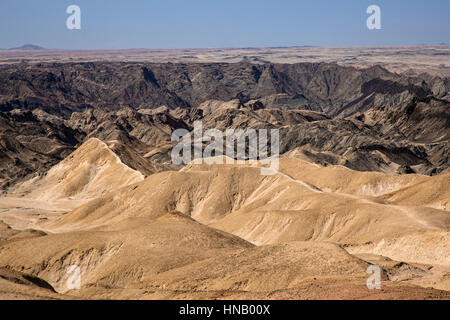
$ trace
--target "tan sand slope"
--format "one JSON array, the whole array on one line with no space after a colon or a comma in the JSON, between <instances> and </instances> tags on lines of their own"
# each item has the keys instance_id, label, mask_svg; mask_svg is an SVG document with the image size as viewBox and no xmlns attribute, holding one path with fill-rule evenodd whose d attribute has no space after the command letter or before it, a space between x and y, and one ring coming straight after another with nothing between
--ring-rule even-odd
<instances>
[{"instance_id":1,"label":"tan sand slope","mask_svg":"<svg viewBox=\"0 0 450 320\"><path fill-rule=\"evenodd\" d=\"M156 220L150 219L128 219L119 224L110 226L101 230L85 232L71 232L62 234L50 235L37 238L32 241L20 240L4 244L0 253L0 264L16 269L20 268L29 274L36 275L48 280L59 292L67 291L66 285L67 277L67 268L74 264L80 266L83 278L83 286L97 285L101 287L121 287L125 288L133 284L141 283L143 278L152 278L159 274L199 261L232 252L237 252L254 246L237 237L212 229L174 211L165 215Z\"/></svg>"},{"instance_id":2,"label":"tan sand slope","mask_svg":"<svg viewBox=\"0 0 450 320\"><path fill-rule=\"evenodd\" d=\"M0 221L0 243L7 241L16 240L25 238L29 238L41 236L45 235L46 233L42 231L38 230L31 229L21 230L16 230L12 228L1 220Z\"/></svg>"},{"instance_id":3,"label":"tan sand slope","mask_svg":"<svg viewBox=\"0 0 450 320\"><path fill-rule=\"evenodd\" d=\"M369 264L352 256L335 244L318 242L294 242L277 245L256 247L234 236L214 230L176 212L172 212L155 220L146 218L130 218L119 224L109 226L96 231L76 232L45 236L29 241L25 239L4 245L0 254L0 264L7 264L10 269L23 268L24 272L45 279L60 292L66 292L72 295L95 298L107 296L116 291L120 297L133 297L138 293L151 297L176 296L189 292L195 295L207 296L221 293L229 296L252 292L267 295L274 291L295 289L312 280L337 282L342 284L348 276L358 281L360 290L365 286L365 270ZM66 287L67 276L66 271L71 264L77 264L81 268L83 291L68 291Z\"/></svg>"},{"instance_id":4,"label":"tan sand slope","mask_svg":"<svg viewBox=\"0 0 450 320\"><path fill-rule=\"evenodd\" d=\"M393 283L383 277L384 291L372 292L366 288L366 270L368 263L353 256L335 244L311 241L307 242L294 242L257 247L237 237L205 226L178 212L170 212L156 219L146 218L129 218L117 224L113 224L91 231L70 232L8 242L2 244L0 252L0 264L11 270L21 270L32 277L44 279L60 293L85 298L258 298L264 299L277 298L300 299L304 298L335 299L337 291L344 290L339 298L363 298L368 296L376 299L389 297L404 298L450 298L450 293ZM68 267L75 264L81 268L82 290L71 290L67 289ZM14 290L7 286L0 286L0 297L9 297ZM27 292L22 292L22 298L27 297Z\"/></svg>"},{"instance_id":5,"label":"tan sand slope","mask_svg":"<svg viewBox=\"0 0 450 320\"><path fill-rule=\"evenodd\" d=\"M44 231L17 231L4 224L0 225L0 267L44 280L58 292L84 298L334 298L338 291L343 298L426 298L450 298L450 293L416 287L415 284L448 290L446 276L450 271L450 212L436 208L434 199L448 200L445 191L438 190L447 184L446 175L431 177L416 175L397 176L378 173L357 172L338 166L323 167L295 158L284 157L280 161L280 171L273 175L263 176L259 167L250 165L196 165L192 163L180 170L157 173L147 177L123 164L105 143L92 138L68 158L53 168L38 184L30 185L28 197L39 196L43 199L63 199L93 196L100 190L97 197L66 214L34 225ZM386 266L383 281L388 289L382 292L369 292L365 286L367 262L364 257L368 254L387 257L396 260L435 266L440 272L420 271L414 267ZM82 290L68 290L66 283L68 277L67 268L74 264L80 266L82 277ZM10 281L0 291L0 296L27 295L28 289L12 287ZM411 268L418 282L403 282L404 268ZM74 183L86 172L96 172L82 183ZM424 188L424 193L417 192L415 188ZM402 195L407 192L414 200ZM386 276L391 271L391 280Z\"/></svg>"},{"instance_id":6,"label":"tan sand slope","mask_svg":"<svg viewBox=\"0 0 450 320\"><path fill-rule=\"evenodd\" d=\"M65 199L71 199L75 200L95 198L105 193L144 179L144 175L140 172L131 168L122 162L120 158L112 150L107 144L95 138L91 138L65 159L49 170L45 176L41 177L37 177L21 185L15 190L14 194L26 194L28 198L50 201Z\"/></svg>"},{"instance_id":7,"label":"tan sand slope","mask_svg":"<svg viewBox=\"0 0 450 320\"><path fill-rule=\"evenodd\" d=\"M396 175L373 172L366 172L354 171L343 166L333 166L323 167L298 158L290 157L283 157L280 161L280 170L296 179L305 181L318 187L325 191L339 192L352 194L360 196L376 196L397 204L417 206L424 206L449 211L450 189L450 173L444 173L440 175L432 177L418 174Z\"/></svg>"},{"instance_id":8,"label":"tan sand slope","mask_svg":"<svg viewBox=\"0 0 450 320\"><path fill-rule=\"evenodd\" d=\"M190 165L178 172L164 172L153 175L141 182L102 196L78 208L57 220L42 225L43 229L58 232L73 230L91 230L97 227L117 223L129 217L140 217L157 218L172 210L177 210L203 223L236 235L255 244L271 244L289 241L331 241L339 243L356 245L403 237L412 234L417 234L419 238L429 232L444 232L438 243L448 242L448 231L450 227L450 213L427 207L396 205L380 198L337 192L326 192L307 182L295 179L281 172L271 176L261 176L259 168L246 166L218 165ZM396 177L386 175L361 177L361 173L355 172L355 182L351 175L352 171L345 169L349 182L346 188L358 190L372 182L375 186L380 182L392 180ZM412 184L416 180L421 180L422 176L399 179L398 186ZM298 170L305 170L301 165ZM306 172L311 170L306 165ZM441 263L448 264L445 259ZM321 168L328 172L328 168Z\"/></svg>"},{"instance_id":9,"label":"tan sand slope","mask_svg":"<svg viewBox=\"0 0 450 320\"><path fill-rule=\"evenodd\" d=\"M65 299L69 298L57 293L46 281L8 268L0 267L0 297L3 299L14 300L18 299L19 300L50 299Z\"/></svg>"},{"instance_id":10,"label":"tan sand slope","mask_svg":"<svg viewBox=\"0 0 450 320\"><path fill-rule=\"evenodd\" d=\"M446 173L435 177L428 179L421 183L415 184L385 195L382 198L397 204L403 204L425 206L432 207L443 210L450 211L450 173Z\"/></svg>"}]
</instances>

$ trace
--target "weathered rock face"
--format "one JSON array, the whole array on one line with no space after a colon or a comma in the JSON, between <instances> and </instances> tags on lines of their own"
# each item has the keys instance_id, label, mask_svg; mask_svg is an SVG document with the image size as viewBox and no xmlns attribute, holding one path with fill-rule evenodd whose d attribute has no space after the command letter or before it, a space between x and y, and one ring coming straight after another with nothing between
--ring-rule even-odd
<instances>
[{"instance_id":1,"label":"weathered rock face","mask_svg":"<svg viewBox=\"0 0 450 320\"><path fill-rule=\"evenodd\" d=\"M265 98L264 102L267 106L309 109L335 115L340 114L342 110L353 110L352 106L364 101L363 107L370 103L369 97L376 93L394 96L406 91L422 96L427 93L445 91L445 85L432 78L427 81L397 76L378 66L362 70L324 63L280 64L253 65L248 63L226 64L221 63L195 64L89 63L61 64L15 65L0 67L0 109L5 111L17 108L32 109L40 107L51 113L68 114L72 111L79 111L87 107L118 108L126 106L137 109L154 108L165 105L171 108L197 106L205 101L213 99L225 101L236 99L246 102L251 99Z\"/></svg>"},{"instance_id":2,"label":"weathered rock face","mask_svg":"<svg viewBox=\"0 0 450 320\"><path fill-rule=\"evenodd\" d=\"M264 64L254 65L247 63L228 64L220 63L197 64L87 63L72 64L0 65L0 185L3 190L18 181L43 172L61 160L87 139L93 137L106 141L117 140L144 156L154 165L161 163L160 169L169 168L170 136L173 130L181 128L191 130L194 120L202 120L204 129L213 128L280 128L281 152L296 151L321 164L341 164L353 169L404 173L417 172L432 175L449 169L449 124L448 79L433 77L411 78L390 73L379 66L361 70L330 64Z\"/></svg>"},{"instance_id":3,"label":"weathered rock face","mask_svg":"<svg viewBox=\"0 0 450 320\"><path fill-rule=\"evenodd\" d=\"M72 129L64 124L61 118L48 115L37 110L33 113L29 111L18 111L0 113L0 188L3 189L26 177L44 172L57 163L62 160L73 151L78 143L83 140L85 134L81 131Z\"/></svg>"}]
</instances>

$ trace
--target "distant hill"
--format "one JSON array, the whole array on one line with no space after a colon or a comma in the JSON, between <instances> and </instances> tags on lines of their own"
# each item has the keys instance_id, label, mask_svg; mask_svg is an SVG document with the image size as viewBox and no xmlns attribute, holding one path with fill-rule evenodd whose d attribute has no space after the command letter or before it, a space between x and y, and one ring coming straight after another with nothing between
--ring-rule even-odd
<instances>
[{"instance_id":1,"label":"distant hill","mask_svg":"<svg viewBox=\"0 0 450 320\"><path fill-rule=\"evenodd\" d=\"M25 45L18 47L8 49L10 50L45 50L45 48L36 45L30 44L25 44Z\"/></svg>"}]
</instances>

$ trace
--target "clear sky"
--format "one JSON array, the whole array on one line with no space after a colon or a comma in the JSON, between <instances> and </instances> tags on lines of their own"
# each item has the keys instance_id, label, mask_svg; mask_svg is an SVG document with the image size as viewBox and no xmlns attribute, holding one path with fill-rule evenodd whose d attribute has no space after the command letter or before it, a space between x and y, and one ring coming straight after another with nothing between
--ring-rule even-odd
<instances>
[{"instance_id":1,"label":"clear sky","mask_svg":"<svg viewBox=\"0 0 450 320\"><path fill-rule=\"evenodd\" d=\"M119 49L142 48L205 48L299 46L305 45L326 46L408 45L450 43L450 0L283 0L274 1L258 0L114 0L0 0L0 48L8 48L30 43L48 48L63 49ZM66 25L66 7L76 3L81 9L81 30L67 30ZM368 30L366 26L366 9L371 3L381 7L381 30Z\"/></svg>"}]
</instances>

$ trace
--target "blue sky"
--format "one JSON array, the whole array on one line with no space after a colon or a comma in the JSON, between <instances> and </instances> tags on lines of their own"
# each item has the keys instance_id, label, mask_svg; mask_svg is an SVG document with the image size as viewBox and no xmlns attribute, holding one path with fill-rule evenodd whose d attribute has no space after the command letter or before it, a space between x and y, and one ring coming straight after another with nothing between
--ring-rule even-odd
<instances>
[{"instance_id":1,"label":"blue sky","mask_svg":"<svg viewBox=\"0 0 450 320\"><path fill-rule=\"evenodd\" d=\"M408 45L450 43L450 0L430 0L426 1L412 0L281 0L277 1L253 0L131 0L127 1L111 0L106 1L94 0L0 0L0 48L8 48L30 43L56 49L118 49L141 48L213 48L291 46L313 45L320 46L395 45ZM81 30L67 30L66 25L66 8L73 3L80 6L82 15ZM372 4L380 5L382 29L369 31L366 27L366 8Z\"/></svg>"}]
</instances>

